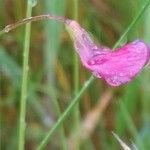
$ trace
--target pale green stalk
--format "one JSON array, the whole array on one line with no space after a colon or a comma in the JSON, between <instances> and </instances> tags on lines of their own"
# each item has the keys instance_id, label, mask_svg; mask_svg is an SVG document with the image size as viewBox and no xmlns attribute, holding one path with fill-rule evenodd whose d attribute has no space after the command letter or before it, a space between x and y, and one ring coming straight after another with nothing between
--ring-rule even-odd
<instances>
[{"instance_id":1,"label":"pale green stalk","mask_svg":"<svg viewBox=\"0 0 150 150\"><path fill-rule=\"evenodd\" d=\"M71 114L72 110L76 105L79 101L79 99L85 91L90 85L94 79L94 77L92 76L87 80L86 84L81 89L72 101L71 103L64 112L61 116L57 121L50 131L48 133L44 139L43 140L38 147L38 150L40 150L44 148L47 144L54 133L63 122L69 114L70 112ZM149 5L150 4L150 0L142 7L142 8L139 12L135 18L128 27L116 43L113 48L114 49L116 48L125 37L135 24L140 18L146 9Z\"/></svg>"},{"instance_id":2,"label":"pale green stalk","mask_svg":"<svg viewBox=\"0 0 150 150\"><path fill-rule=\"evenodd\" d=\"M25 31L25 36L23 52L23 70L22 77L21 92L20 109L19 127L19 134L18 149L20 150L24 150L25 136L25 129L26 125L25 121L26 111L26 107L27 91L27 80L29 67L28 65L29 53L30 39L31 23L27 23L29 24L26 24ZM28 1L27 8L26 17L30 17L32 13L32 5L30 1Z\"/></svg>"},{"instance_id":3,"label":"pale green stalk","mask_svg":"<svg viewBox=\"0 0 150 150\"><path fill-rule=\"evenodd\" d=\"M75 50L74 52L74 56L73 54L74 60L74 94L76 95L78 93L79 89L79 61L78 56ZM80 123L80 115L79 104L77 104L74 109L73 115L74 115L73 131L72 135L79 127ZM74 18L77 22L78 20L78 0L73 0L73 20ZM80 148L80 143L79 139L76 138L74 142L75 142L75 146L76 150L79 150Z\"/></svg>"},{"instance_id":4,"label":"pale green stalk","mask_svg":"<svg viewBox=\"0 0 150 150\"><path fill-rule=\"evenodd\" d=\"M83 86L82 88L75 97L72 101L70 105L69 105L65 111L57 121L53 127L51 129L49 133L48 131L48 133L44 139L40 144L37 149L38 150L43 150L49 141L53 134L61 125L68 115L72 112L74 107L79 101L79 99L82 95L92 82L94 79L94 78L92 75L87 82L86 80L86 82Z\"/></svg>"},{"instance_id":5,"label":"pale green stalk","mask_svg":"<svg viewBox=\"0 0 150 150\"><path fill-rule=\"evenodd\" d=\"M50 102L51 101L52 101L53 109L57 118L59 118L61 115L61 111L57 95L56 86L56 77L55 70L54 66L55 66L54 62L55 62L57 58L58 52L60 45L60 34L62 30L62 28L61 24L56 23L58 22L48 21L50 22L46 22L45 26L46 36L45 47L43 52L44 56L44 63L45 71L47 79L47 89L49 92L48 98ZM51 14L64 15L65 11L65 0L61 1L63 0L44 0L45 4L45 10L49 13ZM65 135L65 131L63 126L61 126L57 132L57 133L59 136L59 146L60 146L62 150L67 150L67 141Z\"/></svg>"},{"instance_id":6,"label":"pale green stalk","mask_svg":"<svg viewBox=\"0 0 150 150\"><path fill-rule=\"evenodd\" d=\"M113 49L117 48L118 46L125 37L127 34L137 22L141 17L145 11L148 7L150 3L150 0L148 0L144 6L142 8L137 15L133 20L131 23L122 35L114 46Z\"/></svg>"},{"instance_id":7,"label":"pale green stalk","mask_svg":"<svg viewBox=\"0 0 150 150\"><path fill-rule=\"evenodd\" d=\"M148 66L147 68L145 68L142 78L143 86L143 93L142 91L143 98L141 102L142 106L142 118L144 123L147 123L149 121L149 117L150 103L149 99L150 97L149 88L150 70ZM150 7L149 7L146 13L144 23L144 38L147 43L150 44L150 26L149 28L150 24Z\"/></svg>"}]
</instances>

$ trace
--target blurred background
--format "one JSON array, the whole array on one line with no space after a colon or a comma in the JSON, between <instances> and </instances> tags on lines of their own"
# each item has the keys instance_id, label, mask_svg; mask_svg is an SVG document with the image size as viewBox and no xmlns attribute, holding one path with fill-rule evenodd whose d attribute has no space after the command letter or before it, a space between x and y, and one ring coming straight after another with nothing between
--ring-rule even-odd
<instances>
[{"instance_id":1,"label":"blurred background","mask_svg":"<svg viewBox=\"0 0 150 150\"><path fill-rule=\"evenodd\" d=\"M62 127L57 130L47 146L46 150L63 150L67 149L72 150L118 150L122 148L112 134L113 130L127 145L132 145L132 141L140 150L148 150L150 146L150 69L148 64L144 69L134 80L127 84L116 88L112 88L100 79L96 79L82 96L80 100L80 103L64 122ZM26 120L26 127L25 150L34 150L59 117L65 110L70 103L77 92L83 85L86 80L90 77L91 73L84 68L81 63L77 61L74 52L73 44L62 23L51 21L40 21L32 23L31 37L30 42L29 67L27 95ZM96 43L112 47L122 34L136 15L146 2L146 0L79 0L32 0L33 4L32 13L33 16L48 13L74 19L78 19L79 23L89 32ZM0 147L1 150L16 150L18 142L18 124L20 104L21 81L24 38L24 30L25 26L22 26L9 33L1 35L0 40ZM0 29L9 24L26 17L27 0L0 0ZM136 39L140 38L150 44L150 8L149 7L119 46ZM79 70L79 76L75 74L75 67ZM67 148L62 146L66 142ZM79 78L79 84L75 86L78 81Z\"/></svg>"}]
</instances>

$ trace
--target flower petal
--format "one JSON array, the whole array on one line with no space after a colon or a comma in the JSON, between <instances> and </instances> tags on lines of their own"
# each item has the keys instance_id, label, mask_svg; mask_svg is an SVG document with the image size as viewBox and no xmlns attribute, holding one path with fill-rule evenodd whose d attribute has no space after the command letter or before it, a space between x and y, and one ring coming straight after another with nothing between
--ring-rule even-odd
<instances>
[{"instance_id":1,"label":"flower petal","mask_svg":"<svg viewBox=\"0 0 150 150\"><path fill-rule=\"evenodd\" d=\"M99 78L101 78L107 81L107 83L111 85L112 86L118 86L122 84L126 83L133 79L141 70L148 62L150 58L150 50L148 46L142 41L141 40L137 40L124 46L120 48L115 51L110 51L112 50L106 47L97 47L94 43L90 37L90 35L82 28L80 26L76 21L72 20L71 19L67 25L68 29L68 30L74 42L74 46L75 46L77 53L78 53L83 64L87 69L91 70L94 75Z\"/></svg>"},{"instance_id":2,"label":"flower petal","mask_svg":"<svg viewBox=\"0 0 150 150\"><path fill-rule=\"evenodd\" d=\"M110 52L102 56L101 55L97 55L96 57L91 58L90 62L92 61L96 63L90 67L93 72L97 77L101 77L107 81L107 83L108 83L113 86L118 86L122 84L126 83L133 79L141 70L148 62L150 58L150 50L146 44L143 41L137 40L120 48L113 52Z\"/></svg>"},{"instance_id":3,"label":"flower petal","mask_svg":"<svg viewBox=\"0 0 150 150\"><path fill-rule=\"evenodd\" d=\"M67 27L68 30L70 35L72 38L73 39L75 48L80 57L82 62L84 66L88 68L88 64L87 63L90 58L94 55L93 53L96 48L97 50L97 47L93 42L91 38L87 32L82 28L80 26L76 21L72 20L71 20Z\"/></svg>"}]
</instances>

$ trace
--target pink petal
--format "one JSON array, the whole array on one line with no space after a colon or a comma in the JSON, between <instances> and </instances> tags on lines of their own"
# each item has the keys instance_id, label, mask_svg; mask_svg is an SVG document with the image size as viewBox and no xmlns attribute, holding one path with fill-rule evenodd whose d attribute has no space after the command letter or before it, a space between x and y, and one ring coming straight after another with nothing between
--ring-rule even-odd
<instances>
[{"instance_id":1,"label":"pink petal","mask_svg":"<svg viewBox=\"0 0 150 150\"><path fill-rule=\"evenodd\" d=\"M87 63L89 59L90 59L92 55L93 56L94 49L97 49L97 47L93 42L90 37L88 33L82 28L80 26L76 21L71 20L71 21L68 26L68 29L71 36L74 42L74 47L75 45L76 50L79 55L84 66L88 68L88 64Z\"/></svg>"},{"instance_id":2,"label":"pink petal","mask_svg":"<svg viewBox=\"0 0 150 150\"><path fill-rule=\"evenodd\" d=\"M79 24L75 21L70 20L69 24L68 25L69 32L74 42L74 47L75 45L76 50L79 55L84 66L90 70L91 70L94 75L107 81L107 83L111 85L112 86L118 86L122 84L126 83L133 79L141 70L148 62L150 58L150 50L149 48L143 41L137 40L120 48L115 51L110 51L112 50L106 47L98 47L94 44L89 35L83 28L81 28Z\"/></svg>"},{"instance_id":3,"label":"pink petal","mask_svg":"<svg viewBox=\"0 0 150 150\"><path fill-rule=\"evenodd\" d=\"M107 82L109 84L113 86L118 86L122 84L126 83L133 79L141 70L148 62L150 58L150 50L146 44L143 41L137 40L120 48L113 52L110 52L102 56L100 55L98 55L94 57L89 60L90 70L92 70L93 74L98 77L105 79ZM92 65L91 63L92 60Z\"/></svg>"}]
</instances>

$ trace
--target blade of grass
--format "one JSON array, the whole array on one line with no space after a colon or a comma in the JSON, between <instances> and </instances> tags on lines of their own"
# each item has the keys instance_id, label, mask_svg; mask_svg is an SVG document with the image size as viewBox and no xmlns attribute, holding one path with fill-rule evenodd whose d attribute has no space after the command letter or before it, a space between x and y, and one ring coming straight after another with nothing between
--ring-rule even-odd
<instances>
[{"instance_id":1,"label":"blade of grass","mask_svg":"<svg viewBox=\"0 0 150 150\"><path fill-rule=\"evenodd\" d=\"M116 133L112 132L113 135L122 147L124 150L131 150L131 148L125 143L124 143Z\"/></svg>"},{"instance_id":2,"label":"blade of grass","mask_svg":"<svg viewBox=\"0 0 150 150\"><path fill-rule=\"evenodd\" d=\"M150 95L149 91L149 87L150 71L148 66L147 68L145 68L142 79L143 81L143 93L142 91L143 98L141 102L142 106L142 118L145 123L149 121L149 117L150 103L149 99ZM144 30L145 28L144 34L144 38L147 43L150 44L150 26L149 28L150 22L150 7L149 7L146 13L146 15L144 21Z\"/></svg>"},{"instance_id":3,"label":"blade of grass","mask_svg":"<svg viewBox=\"0 0 150 150\"><path fill-rule=\"evenodd\" d=\"M29 24L26 24L25 31L25 39L23 51L23 70L22 77L21 92L20 109L19 127L19 132L18 149L20 150L24 150L25 136L25 128L26 124L25 122L26 110L26 106L27 90L27 81L28 73L29 65L28 67L29 53L30 39L31 27L31 23L27 23ZM28 0L27 4L27 8L26 17L30 17L32 13L32 2L29 0Z\"/></svg>"},{"instance_id":4,"label":"blade of grass","mask_svg":"<svg viewBox=\"0 0 150 150\"><path fill-rule=\"evenodd\" d=\"M20 82L20 79L21 71L18 65L11 57L3 47L0 47L0 61L1 67L0 65L1 72L0 70L1 74L2 72L8 76L10 77L13 82L15 86L19 86L20 84L21 83L17 81L19 80Z\"/></svg>"},{"instance_id":5,"label":"blade of grass","mask_svg":"<svg viewBox=\"0 0 150 150\"><path fill-rule=\"evenodd\" d=\"M122 35L114 46L113 49L117 48L119 44L120 42L121 44L121 42L125 37L127 34L137 22L141 17L145 11L148 7L150 3L150 0L148 0L144 6L142 8L137 15L133 20L131 23Z\"/></svg>"},{"instance_id":6,"label":"blade of grass","mask_svg":"<svg viewBox=\"0 0 150 150\"><path fill-rule=\"evenodd\" d=\"M74 95L76 95L78 93L79 89L79 61L77 53L74 51L73 59L74 63L73 61L74 65ZM74 123L73 130L79 129L78 128L80 124L80 115L79 104L77 104L74 109L73 115L74 117ZM78 0L73 0L73 18L76 20L78 20ZM80 149L80 142L78 138L75 142L75 149L78 150Z\"/></svg>"},{"instance_id":7,"label":"blade of grass","mask_svg":"<svg viewBox=\"0 0 150 150\"><path fill-rule=\"evenodd\" d=\"M85 83L82 88L78 93L74 99L73 99L71 104L69 105L65 111L57 121L50 131L46 136L42 142L38 147L37 149L39 150L44 149L44 148L55 131L56 131L63 121L64 121L71 111L73 111L74 106L79 102L79 99L82 95L92 82L94 79L94 78L92 75L89 80L85 82Z\"/></svg>"},{"instance_id":8,"label":"blade of grass","mask_svg":"<svg viewBox=\"0 0 150 150\"><path fill-rule=\"evenodd\" d=\"M47 95L48 99L52 101L52 105L53 105L56 116L57 117L59 118L61 114L61 112L59 104L57 97L56 84L56 79L55 68L54 68L58 54L58 50L60 46L60 34L62 29L62 25L57 23L58 22L48 21L50 22L46 22L45 26L46 36L46 41L44 46L45 46L43 53L44 53L44 63L45 71L47 79L47 90L49 91L49 95ZM54 0L48 1L50 0L45 0L45 8L47 12L51 14L55 14L59 15L64 16L65 10L65 0L63 2L60 0ZM67 149L66 144L67 146L66 142L65 133L63 127L61 127L58 132L58 133L60 137L60 146L62 150L66 150Z\"/></svg>"},{"instance_id":9,"label":"blade of grass","mask_svg":"<svg viewBox=\"0 0 150 150\"><path fill-rule=\"evenodd\" d=\"M123 93L122 99L124 103L125 106L130 114L132 114L134 112L138 102L138 98L140 94L138 94L139 93L139 89L140 87L138 85L136 80L134 81L127 86L126 87L124 90L124 95ZM121 136L125 134L126 130L125 131L126 125L125 120L121 118L123 118L123 115L121 111L121 108L116 108L116 119L115 124L116 124L115 126L117 134L121 135ZM134 93L138 93L136 94L132 94Z\"/></svg>"},{"instance_id":10,"label":"blade of grass","mask_svg":"<svg viewBox=\"0 0 150 150\"><path fill-rule=\"evenodd\" d=\"M84 85L72 101L70 105L68 106L64 112L60 117L52 128L48 133L46 136L39 145L37 149L40 150L44 148L49 141L51 137L58 128L63 122L66 118L68 114L72 112L72 110L74 107L79 101L79 99L85 91L90 85L95 78L92 75L87 81L86 87L85 85ZM135 18L127 28L125 31L116 43L113 48L114 49L119 45L121 41L125 38L128 33L140 18L143 14L148 6L149 6L150 2L150 0L148 0L146 3L139 12Z\"/></svg>"},{"instance_id":11,"label":"blade of grass","mask_svg":"<svg viewBox=\"0 0 150 150\"><path fill-rule=\"evenodd\" d=\"M141 75L142 81L141 97L142 96L140 103L141 105L140 113L141 111L141 120L142 124L140 125L142 125L140 129L140 133L142 137L142 141L144 141L145 149L149 149L150 145L150 133L149 135L150 127L150 116L149 118L150 110L150 94L149 90L150 72L149 66L147 66L144 70L142 76ZM145 41L149 44L150 44L150 30L149 26L150 22L150 7L149 7L145 14L145 16L143 22L144 28L144 32L143 36Z\"/></svg>"},{"instance_id":12,"label":"blade of grass","mask_svg":"<svg viewBox=\"0 0 150 150\"><path fill-rule=\"evenodd\" d=\"M130 115L127 110L122 100L119 105L119 108L121 108L121 112L123 113L123 117L125 120L127 127L130 131L130 132L134 137L136 142L135 142L137 146L138 146L140 150L146 150L143 141L142 143L142 139L140 137L140 135L139 135L137 130Z\"/></svg>"},{"instance_id":13,"label":"blade of grass","mask_svg":"<svg viewBox=\"0 0 150 150\"><path fill-rule=\"evenodd\" d=\"M1 117L2 119L2 114L0 112L0 132L1 134L3 130L2 125L2 121ZM0 148L2 148L2 140L0 140ZM1 91L0 89L0 98L1 99L2 99L1 94L2 94ZM1 85L0 83L0 88L1 90ZM0 75L0 77L1 77L1 76ZM0 135L0 137L1 137L1 136Z\"/></svg>"}]
</instances>

